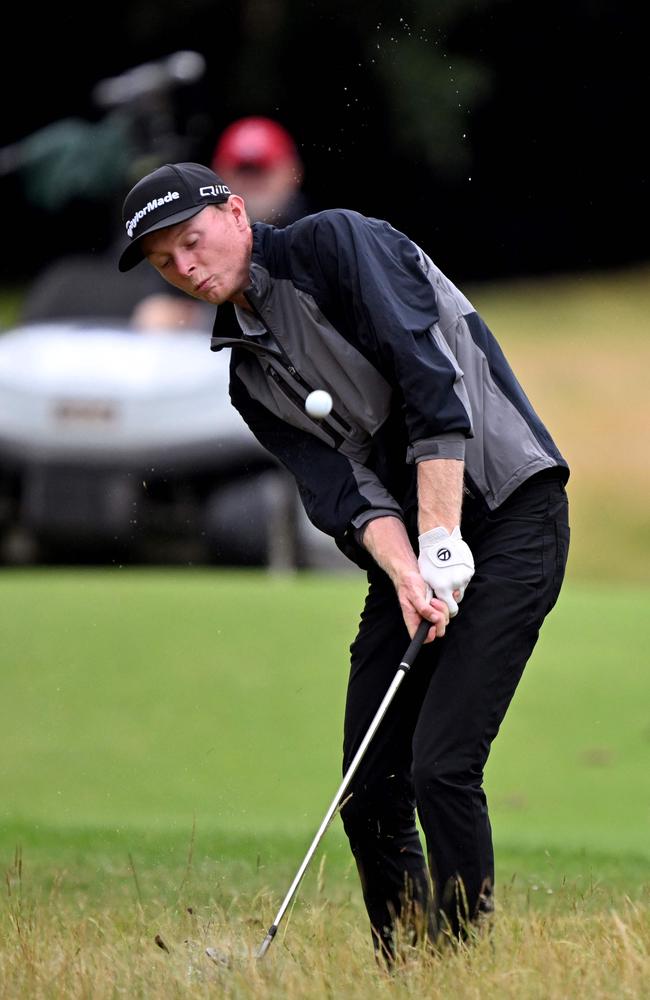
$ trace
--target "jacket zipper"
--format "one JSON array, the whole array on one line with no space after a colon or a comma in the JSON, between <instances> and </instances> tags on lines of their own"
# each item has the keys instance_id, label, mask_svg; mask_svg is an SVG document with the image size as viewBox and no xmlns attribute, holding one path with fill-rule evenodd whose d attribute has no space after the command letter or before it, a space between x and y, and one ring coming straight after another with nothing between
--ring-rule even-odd
<instances>
[{"instance_id":1,"label":"jacket zipper","mask_svg":"<svg viewBox=\"0 0 650 1000\"><path fill-rule=\"evenodd\" d=\"M247 296L248 302L256 316L273 339L280 355L281 366L305 391L307 396L313 391L313 387L308 384L293 364L277 337L257 308ZM349 422L334 409L331 409L331 415L349 434L353 429ZM304 400L287 385L287 395L293 394L300 408L304 409ZM332 435L337 436L342 444L344 437L333 430ZM330 429L329 421L313 421L317 423L326 423ZM277 383L277 372L271 375ZM266 374L272 374L268 369Z\"/></svg>"},{"instance_id":2,"label":"jacket zipper","mask_svg":"<svg viewBox=\"0 0 650 1000\"><path fill-rule=\"evenodd\" d=\"M304 401L301 397L279 374L270 363L266 363L265 374L272 379L278 388L299 410L304 411ZM315 424L320 426L322 423L326 423L326 430L328 434L332 439L337 449L342 445L345 439L341 434L334 430L331 424L311 418L305 411L305 416ZM302 379L298 381L303 385Z\"/></svg>"}]
</instances>

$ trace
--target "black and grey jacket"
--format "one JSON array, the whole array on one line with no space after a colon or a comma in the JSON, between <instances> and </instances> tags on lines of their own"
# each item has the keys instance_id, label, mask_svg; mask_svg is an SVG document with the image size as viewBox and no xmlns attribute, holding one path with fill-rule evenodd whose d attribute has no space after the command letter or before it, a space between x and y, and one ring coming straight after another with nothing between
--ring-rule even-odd
<instances>
[{"instance_id":1,"label":"black and grey jacket","mask_svg":"<svg viewBox=\"0 0 650 1000\"><path fill-rule=\"evenodd\" d=\"M242 335L220 337L218 316L211 343L213 350L232 347L230 398L260 442L294 474L308 517L352 558L364 563L354 538L369 520L389 513L407 519L416 507L415 462L435 458L464 459L466 492L493 510L533 473L558 465L569 477L566 464L520 386L493 335L465 297L416 244L385 222L345 210L330 210L306 217L282 230L262 223L254 224L251 283L245 294L252 311L236 308ZM327 389L335 402L330 416L321 421L312 420L303 409L306 396L314 388Z\"/></svg>"}]
</instances>

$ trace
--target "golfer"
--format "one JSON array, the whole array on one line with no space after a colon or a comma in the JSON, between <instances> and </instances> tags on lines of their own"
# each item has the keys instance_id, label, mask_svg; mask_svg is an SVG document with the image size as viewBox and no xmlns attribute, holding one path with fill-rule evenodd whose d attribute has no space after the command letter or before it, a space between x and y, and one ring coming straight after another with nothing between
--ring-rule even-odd
<instances>
[{"instance_id":1,"label":"golfer","mask_svg":"<svg viewBox=\"0 0 650 1000\"><path fill-rule=\"evenodd\" d=\"M567 464L522 389L495 338L472 305L417 244L386 222L341 209L318 212L281 229L248 220L244 201L211 170L197 163L165 164L140 180L126 196L123 215L128 243L118 265L124 272L146 259L171 285L209 304L233 303L239 327L227 336L213 335L212 350L231 349L230 399L261 443L294 475L309 519L333 538L344 553L367 572L369 587L351 657L344 727L344 771L352 759L396 671L406 644L424 617L431 623L426 645L404 681L354 777L342 818L358 868L376 954L391 965L402 941L461 939L493 909L494 858L483 776L488 754L545 619L558 597L568 552ZM333 399L331 412L320 420L308 416L303 403L313 389L324 389ZM416 809L426 840L426 857L416 828Z\"/></svg>"}]
</instances>

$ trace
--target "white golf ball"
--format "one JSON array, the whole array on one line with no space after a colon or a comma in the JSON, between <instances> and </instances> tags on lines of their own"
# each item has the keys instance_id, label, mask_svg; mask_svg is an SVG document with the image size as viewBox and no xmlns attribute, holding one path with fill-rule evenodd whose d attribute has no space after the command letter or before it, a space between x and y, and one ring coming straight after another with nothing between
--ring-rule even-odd
<instances>
[{"instance_id":1,"label":"white golf ball","mask_svg":"<svg viewBox=\"0 0 650 1000\"><path fill-rule=\"evenodd\" d=\"M317 419L321 419L327 416L331 411L333 403L331 395L325 390L320 389L312 391L306 398L305 403L305 409L308 415Z\"/></svg>"}]
</instances>

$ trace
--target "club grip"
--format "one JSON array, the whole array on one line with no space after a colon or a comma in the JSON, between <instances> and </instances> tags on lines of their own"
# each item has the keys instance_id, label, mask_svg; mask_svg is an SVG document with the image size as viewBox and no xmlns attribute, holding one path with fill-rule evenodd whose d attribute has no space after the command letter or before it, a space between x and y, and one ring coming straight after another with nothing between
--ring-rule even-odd
<instances>
[{"instance_id":1,"label":"club grip","mask_svg":"<svg viewBox=\"0 0 650 1000\"><path fill-rule=\"evenodd\" d=\"M425 640L429 630L433 624L423 618L407 650L402 659L400 666L410 669Z\"/></svg>"}]
</instances>

